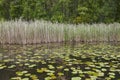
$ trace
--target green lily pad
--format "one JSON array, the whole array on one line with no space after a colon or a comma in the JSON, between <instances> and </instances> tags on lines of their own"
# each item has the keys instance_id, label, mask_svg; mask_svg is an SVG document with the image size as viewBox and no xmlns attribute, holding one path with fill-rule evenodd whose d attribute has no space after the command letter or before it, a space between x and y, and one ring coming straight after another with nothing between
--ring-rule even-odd
<instances>
[{"instance_id":1,"label":"green lily pad","mask_svg":"<svg viewBox=\"0 0 120 80\"><path fill-rule=\"evenodd\" d=\"M21 76L25 73L23 73L19 71L15 73L19 76Z\"/></svg>"},{"instance_id":2,"label":"green lily pad","mask_svg":"<svg viewBox=\"0 0 120 80\"><path fill-rule=\"evenodd\" d=\"M9 80L21 80L21 77L13 77Z\"/></svg>"},{"instance_id":3,"label":"green lily pad","mask_svg":"<svg viewBox=\"0 0 120 80\"><path fill-rule=\"evenodd\" d=\"M50 69L54 69L56 68L52 65L48 65L48 68Z\"/></svg>"},{"instance_id":4,"label":"green lily pad","mask_svg":"<svg viewBox=\"0 0 120 80\"><path fill-rule=\"evenodd\" d=\"M53 78L49 77L45 77L45 80L51 80Z\"/></svg>"},{"instance_id":5,"label":"green lily pad","mask_svg":"<svg viewBox=\"0 0 120 80\"><path fill-rule=\"evenodd\" d=\"M0 70L2 70L3 69L7 67L5 66L0 66Z\"/></svg>"},{"instance_id":6,"label":"green lily pad","mask_svg":"<svg viewBox=\"0 0 120 80\"><path fill-rule=\"evenodd\" d=\"M69 71L69 69L67 68L65 68L64 71Z\"/></svg>"},{"instance_id":7,"label":"green lily pad","mask_svg":"<svg viewBox=\"0 0 120 80\"><path fill-rule=\"evenodd\" d=\"M32 68L36 66L36 64L33 64L28 66L30 68Z\"/></svg>"},{"instance_id":8,"label":"green lily pad","mask_svg":"<svg viewBox=\"0 0 120 80\"><path fill-rule=\"evenodd\" d=\"M81 80L81 77L72 77L72 79L70 80Z\"/></svg>"},{"instance_id":9,"label":"green lily pad","mask_svg":"<svg viewBox=\"0 0 120 80\"><path fill-rule=\"evenodd\" d=\"M29 80L29 78L22 78L22 80Z\"/></svg>"},{"instance_id":10,"label":"green lily pad","mask_svg":"<svg viewBox=\"0 0 120 80\"><path fill-rule=\"evenodd\" d=\"M65 73L58 72L57 75L59 76L63 76L64 74Z\"/></svg>"},{"instance_id":11,"label":"green lily pad","mask_svg":"<svg viewBox=\"0 0 120 80\"><path fill-rule=\"evenodd\" d=\"M15 68L17 66L15 65L10 65L12 66L8 66L8 68Z\"/></svg>"}]
</instances>

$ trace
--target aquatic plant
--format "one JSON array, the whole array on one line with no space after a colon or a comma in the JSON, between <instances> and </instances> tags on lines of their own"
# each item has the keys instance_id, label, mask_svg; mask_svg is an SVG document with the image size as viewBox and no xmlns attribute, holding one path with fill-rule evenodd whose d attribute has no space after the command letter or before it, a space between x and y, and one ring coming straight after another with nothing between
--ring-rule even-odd
<instances>
[{"instance_id":1,"label":"aquatic plant","mask_svg":"<svg viewBox=\"0 0 120 80\"><path fill-rule=\"evenodd\" d=\"M119 80L120 78L120 48L119 44L115 45L111 44L94 44L96 45L90 44L79 44L75 45L74 49L71 49L71 45L69 45L63 46L65 45L59 46L58 44L54 45L52 44L50 49L47 47L51 45L46 46L46 44L44 45L28 45L24 46L20 45L3 45L0 49L3 49L3 51L0 51L2 59L1 61L0 59L0 80ZM60 63L59 61L56 61L56 57L58 59L60 59L64 62ZM7 50L10 48L12 50ZM48 52L52 51L51 52L51 53ZM58 46L60 47L55 47ZM47 54L47 58L46 56Z\"/></svg>"},{"instance_id":2,"label":"aquatic plant","mask_svg":"<svg viewBox=\"0 0 120 80\"><path fill-rule=\"evenodd\" d=\"M53 23L46 21L32 21L28 22L19 20L17 21L1 21L0 24L0 43L3 44L32 44L43 43L60 42L93 42L99 42L103 41L104 42L113 41L115 42L120 41L120 25L119 23L107 24L78 24L80 25L67 24Z\"/></svg>"}]
</instances>

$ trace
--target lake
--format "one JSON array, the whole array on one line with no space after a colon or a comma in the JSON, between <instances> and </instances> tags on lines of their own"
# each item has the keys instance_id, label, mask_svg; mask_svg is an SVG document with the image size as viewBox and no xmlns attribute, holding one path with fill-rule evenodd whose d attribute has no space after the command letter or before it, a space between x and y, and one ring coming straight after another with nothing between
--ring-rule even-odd
<instances>
[{"instance_id":1,"label":"lake","mask_svg":"<svg viewBox=\"0 0 120 80\"><path fill-rule=\"evenodd\" d=\"M51 43L53 44L25 45L0 45L0 80L120 80L120 44L108 43L98 43L100 44L95 43L91 43L85 44L81 43L69 44L65 44Z\"/></svg>"}]
</instances>

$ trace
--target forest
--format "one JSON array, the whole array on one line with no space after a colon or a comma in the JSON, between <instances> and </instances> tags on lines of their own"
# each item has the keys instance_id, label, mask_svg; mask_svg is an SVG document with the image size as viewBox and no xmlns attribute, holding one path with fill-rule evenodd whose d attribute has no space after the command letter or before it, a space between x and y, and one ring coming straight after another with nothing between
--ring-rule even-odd
<instances>
[{"instance_id":1,"label":"forest","mask_svg":"<svg viewBox=\"0 0 120 80\"><path fill-rule=\"evenodd\" d=\"M53 22L66 23L72 23L76 24L83 23L107 23L120 22L120 4L120 0L0 0L0 20L15 20L20 19L30 21L30 20L34 21L35 20L39 20L43 19L44 20L48 20Z\"/></svg>"}]
</instances>

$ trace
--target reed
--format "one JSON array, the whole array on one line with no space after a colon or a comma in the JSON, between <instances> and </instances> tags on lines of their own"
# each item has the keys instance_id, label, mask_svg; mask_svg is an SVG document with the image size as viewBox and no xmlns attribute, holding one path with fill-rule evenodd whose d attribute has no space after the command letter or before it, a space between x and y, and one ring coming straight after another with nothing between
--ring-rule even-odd
<instances>
[{"instance_id":1,"label":"reed","mask_svg":"<svg viewBox=\"0 0 120 80\"><path fill-rule=\"evenodd\" d=\"M18 20L19 21L15 20L17 21L1 21L0 24L0 44L35 44L42 43L59 42L73 42L71 41L78 42L102 42L100 41L106 42L113 41L115 42L120 41L120 24L118 23L106 24L100 23L102 24L81 24L77 25L71 24L67 24L53 23L46 21L37 21L37 20L33 22L29 22Z\"/></svg>"}]
</instances>

